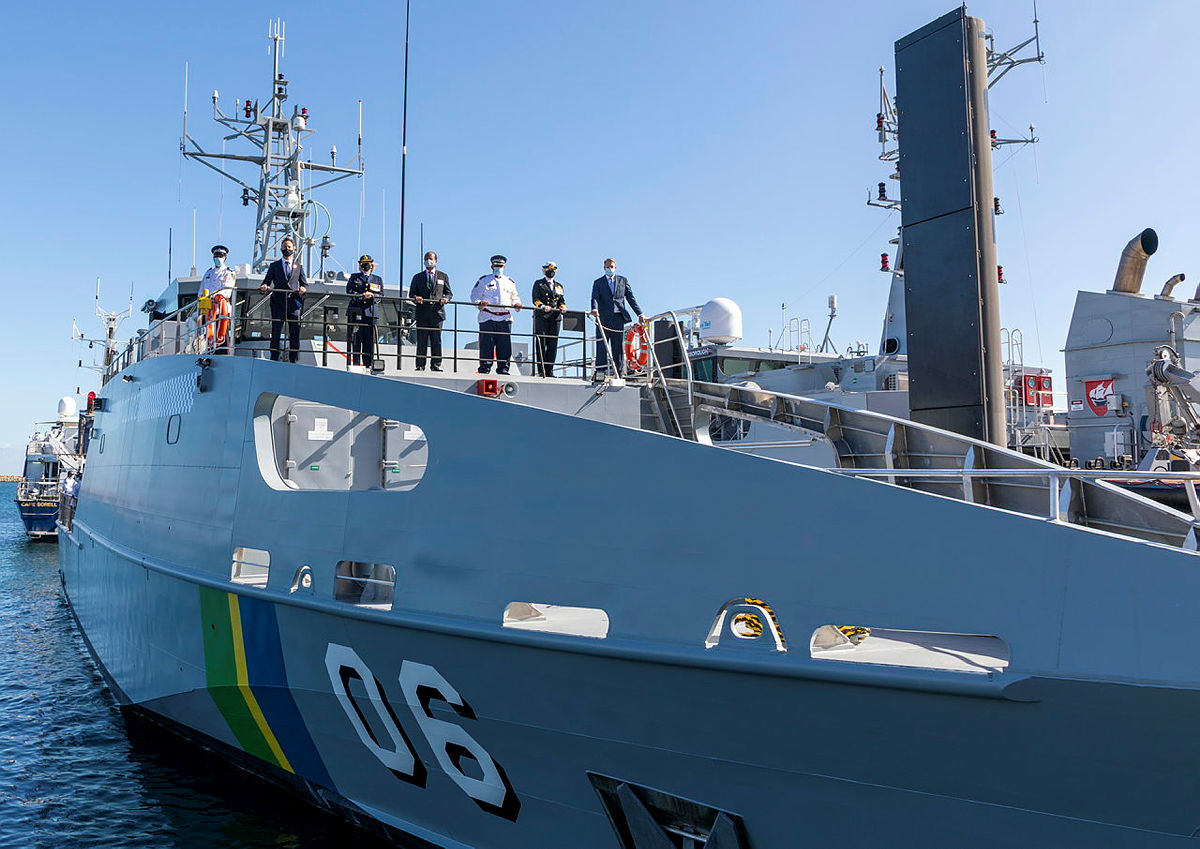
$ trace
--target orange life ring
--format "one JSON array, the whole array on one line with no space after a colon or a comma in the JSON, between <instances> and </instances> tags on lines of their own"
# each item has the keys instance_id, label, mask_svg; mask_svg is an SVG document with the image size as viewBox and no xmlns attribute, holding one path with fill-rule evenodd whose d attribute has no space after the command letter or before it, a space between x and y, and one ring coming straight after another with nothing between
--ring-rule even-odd
<instances>
[{"instance_id":1,"label":"orange life ring","mask_svg":"<svg viewBox=\"0 0 1200 849\"><path fill-rule=\"evenodd\" d=\"M624 338L624 357L626 361L634 371L642 371L648 363L649 357L649 343L645 328L639 321L626 331Z\"/></svg>"},{"instance_id":2,"label":"orange life ring","mask_svg":"<svg viewBox=\"0 0 1200 849\"><path fill-rule=\"evenodd\" d=\"M217 294L212 297L212 309L206 316L206 331L210 349L214 347L219 347L225 344L229 332L231 311L228 299L223 295Z\"/></svg>"}]
</instances>

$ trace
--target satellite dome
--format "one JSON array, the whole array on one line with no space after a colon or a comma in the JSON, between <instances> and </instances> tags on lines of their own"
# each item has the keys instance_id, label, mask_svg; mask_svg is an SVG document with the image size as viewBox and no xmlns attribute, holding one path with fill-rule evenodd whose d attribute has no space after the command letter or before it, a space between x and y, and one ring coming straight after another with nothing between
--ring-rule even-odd
<instances>
[{"instance_id":1,"label":"satellite dome","mask_svg":"<svg viewBox=\"0 0 1200 849\"><path fill-rule=\"evenodd\" d=\"M742 313L739 306L733 300L726 298L716 298L709 301L701 308L699 322L699 334L702 342L723 345L734 343L742 339Z\"/></svg>"},{"instance_id":2,"label":"satellite dome","mask_svg":"<svg viewBox=\"0 0 1200 849\"><path fill-rule=\"evenodd\" d=\"M58 418L60 422L73 421L78 418L78 408L74 399L69 396L63 396L58 403Z\"/></svg>"}]
</instances>

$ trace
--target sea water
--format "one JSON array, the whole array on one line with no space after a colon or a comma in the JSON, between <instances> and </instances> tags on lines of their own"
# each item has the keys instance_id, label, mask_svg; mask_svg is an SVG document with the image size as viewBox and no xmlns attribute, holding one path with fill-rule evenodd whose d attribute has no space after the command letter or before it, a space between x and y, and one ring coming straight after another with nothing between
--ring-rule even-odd
<instances>
[{"instance_id":1,"label":"sea water","mask_svg":"<svg viewBox=\"0 0 1200 849\"><path fill-rule=\"evenodd\" d=\"M329 849L351 845L358 849L381 849L385 844L304 804L272 784L245 773L199 747L136 717L125 718L103 681L75 627L61 587L56 544L27 542L14 500L16 484L0 482L0 848L123 847L250 849Z\"/></svg>"}]
</instances>

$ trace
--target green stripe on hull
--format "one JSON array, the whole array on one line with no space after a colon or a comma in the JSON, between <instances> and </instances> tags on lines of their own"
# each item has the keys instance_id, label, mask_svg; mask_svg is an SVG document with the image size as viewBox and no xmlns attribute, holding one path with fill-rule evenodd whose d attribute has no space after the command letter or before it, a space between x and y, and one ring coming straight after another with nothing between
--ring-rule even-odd
<instances>
[{"instance_id":1,"label":"green stripe on hull","mask_svg":"<svg viewBox=\"0 0 1200 849\"><path fill-rule=\"evenodd\" d=\"M248 753L277 766L282 765L266 739L246 700L238 680L229 593L200 586L199 591L203 626L206 680L208 691L241 747Z\"/></svg>"}]
</instances>

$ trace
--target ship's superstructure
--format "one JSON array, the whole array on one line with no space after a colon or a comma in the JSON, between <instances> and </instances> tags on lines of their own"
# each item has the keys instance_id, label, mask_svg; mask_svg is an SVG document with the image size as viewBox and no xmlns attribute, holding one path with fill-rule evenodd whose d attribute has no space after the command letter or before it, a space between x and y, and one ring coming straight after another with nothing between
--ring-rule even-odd
<instances>
[{"instance_id":1,"label":"ship's superstructure","mask_svg":"<svg viewBox=\"0 0 1200 849\"><path fill-rule=\"evenodd\" d=\"M231 356L211 356L192 307L174 299L106 370L77 512L59 536L64 589L90 649L122 706L168 726L351 819L411 846L606 849L746 849L853 842L865 845L1171 846L1191 837L1200 822L1200 745L1177 728L1200 704L1192 646L1200 637L1197 618L1180 614L1200 593L1196 519L1097 479L1102 472L1063 468L951 430L768 388L777 358L735 348L740 332L727 303L698 309L694 329L676 312L654 317L642 369L592 382L587 341L557 377L474 375L471 350L456 346L443 375L408 370L402 327L378 367L353 368L330 352L337 324L320 315L301 363L270 362L253 334L234 335ZM984 27L960 8L897 44L944 35L926 61L946 75L961 74ZM732 441L712 435L743 428L770 438ZM909 324L908 354L928 343Z\"/></svg>"}]
</instances>

